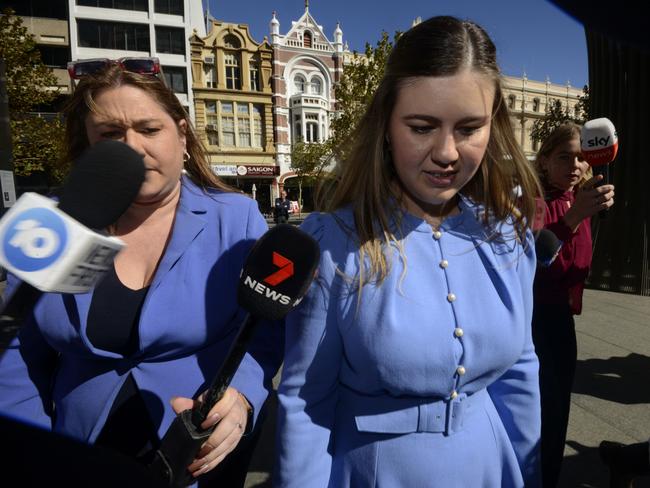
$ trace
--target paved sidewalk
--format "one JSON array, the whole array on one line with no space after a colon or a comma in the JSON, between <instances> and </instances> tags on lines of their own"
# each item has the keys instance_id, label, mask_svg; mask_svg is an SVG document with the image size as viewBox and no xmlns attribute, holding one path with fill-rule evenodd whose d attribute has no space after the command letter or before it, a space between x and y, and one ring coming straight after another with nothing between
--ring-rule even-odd
<instances>
[{"instance_id":1,"label":"paved sidewalk","mask_svg":"<svg viewBox=\"0 0 650 488\"><path fill-rule=\"evenodd\" d=\"M605 439L628 443L648 440L650 436L650 297L590 290L586 290L584 300L584 313L576 318L578 341L578 363L564 463L559 488L608 488L608 471L598 458L597 447L601 440ZM266 488L271 486L269 473L272 469L275 402L273 397L271 413L251 465L246 488ZM636 480L634 488L650 488L650 476Z\"/></svg>"}]
</instances>

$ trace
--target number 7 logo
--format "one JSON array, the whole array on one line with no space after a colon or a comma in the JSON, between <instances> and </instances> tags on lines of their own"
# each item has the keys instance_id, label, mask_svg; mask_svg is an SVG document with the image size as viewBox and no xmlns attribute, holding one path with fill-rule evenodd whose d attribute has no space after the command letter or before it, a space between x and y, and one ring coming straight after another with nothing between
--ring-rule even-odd
<instances>
[{"instance_id":1,"label":"number 7 logo","mask_svg":"<svg viewBox=\"0 0 650 488\"><path fill-rule=\"evenodd\" d=\"M273 264L281 269L275 272L263 279L264 282L272 286L275 286L279 284L294 275L294 264L292 261L276 252L273 252Z\"/></svg>"}]
</instances>

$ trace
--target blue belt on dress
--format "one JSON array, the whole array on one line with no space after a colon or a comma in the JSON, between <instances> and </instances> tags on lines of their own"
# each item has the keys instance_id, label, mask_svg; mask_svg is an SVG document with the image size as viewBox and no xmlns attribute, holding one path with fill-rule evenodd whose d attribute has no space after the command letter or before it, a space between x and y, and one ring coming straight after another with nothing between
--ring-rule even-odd
<instances>
[{"instance_id":1,"label":"blue belt on dress","mask_svg":"<svg viewBox=\"0 0 650 488\"><path fill-rule=\"evenodd\" d=\"M464 422L473 412L479 409L489 396L485 388L472 394L460 393L453 399L434 399L422 397L409 397L371 396L361 394L343 386L341 396L344 411L354 416L356 427L359 432L365 432L395 434L404 434L420 432L439 433L446 435L451 435L461 430Z\"/></svg>"}]
</instances>

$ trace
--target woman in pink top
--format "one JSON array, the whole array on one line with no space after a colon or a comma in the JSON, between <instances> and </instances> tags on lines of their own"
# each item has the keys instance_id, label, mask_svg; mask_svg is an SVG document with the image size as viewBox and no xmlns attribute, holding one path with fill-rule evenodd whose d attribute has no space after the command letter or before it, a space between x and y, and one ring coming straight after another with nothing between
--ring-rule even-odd
<instances>
[{"instance_id":1,"label":"woman in pink top","mask_svg":"<svg viewBox=\"0 0 650 488\"><path fill-rule=\"evenodd\" d=\"M591 174L588 163L582 159L580 148L580 126L573 123L567 123L558 127L544 142L538 153L536 162L545 191L545 209L544 228L553 232L563 244L551 264L538 267L534 284L533 338L540 365L540 385L542 416L542 479L544 488L556 488L562 461L569 415L571 391L574 377L577 354L574 315L581 313L584 283L589 273L592 257L592 243L589 217L614 204L614 185L599 184L603 177L599 175L588 179Z\"/></svg>"}]
</instances>

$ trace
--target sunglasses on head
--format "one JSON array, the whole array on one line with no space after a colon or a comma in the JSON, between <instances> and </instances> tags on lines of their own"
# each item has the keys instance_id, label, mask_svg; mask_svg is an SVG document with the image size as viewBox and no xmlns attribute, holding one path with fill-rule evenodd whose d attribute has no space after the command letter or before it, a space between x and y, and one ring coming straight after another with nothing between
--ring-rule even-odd
<instances>
[{"instance_id":1,"label":"sunglasses on head","mask_svg":"<svg viewBox=\"0 0 650 488\"><path fill-rule=\"evenodd\" d=\"M140 74L156 75L160 73L160 63L158 58L154 57L126 57L115 60L106 58L98 58L73 61L68 63L67 68L70 78L77 80L87 75L91 75L99 72L111 66L115 65L119 66L122 70Z\"/></svg>"}]
</instances>

